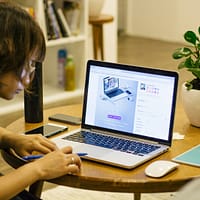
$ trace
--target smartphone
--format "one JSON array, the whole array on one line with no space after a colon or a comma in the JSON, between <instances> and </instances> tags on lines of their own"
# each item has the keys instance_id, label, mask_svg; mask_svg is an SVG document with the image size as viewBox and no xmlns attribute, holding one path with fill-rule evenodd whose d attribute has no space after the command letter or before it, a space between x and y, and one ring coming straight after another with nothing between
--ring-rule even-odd
<instances>
[{"instance_id":1,"label":"smartphone","mask_svg":"<svg viewBox=\"0 0 200 200\"><path fill-rule=\"evenodd\" d=\"M25 134L39 134L39 133L46 137L49 137L56 134L67 130L68 128L67 126L63 126L55 124L47 123L49 124L46 124L42 126L36 128L25 132Z\"/></svg>"},{"instance_id":2,"label":"smartphone","mask_svg":"<svg viewBox=\"0 0 200 200\"><path fill-rule=\"evenodd\" d=\"M55 121L67 123L76 125L80 125L81 123L81 118L79 117L71 116L63 114L54 114L56 115L49 116L48 120L49 118L49 120L53 120Z\"/></svg>"}]
</instances>

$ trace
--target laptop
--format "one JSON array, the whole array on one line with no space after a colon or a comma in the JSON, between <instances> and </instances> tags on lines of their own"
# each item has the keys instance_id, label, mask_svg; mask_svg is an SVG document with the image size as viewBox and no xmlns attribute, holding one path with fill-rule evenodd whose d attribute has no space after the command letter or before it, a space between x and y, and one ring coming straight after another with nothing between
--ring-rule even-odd
<instances>
[{"instance_id":1,"label":"laptop","mask_svg":"<svg viewBox=\"0 0 200 200\"><path fill-rule=\"evenodd\" d=\"M81 128L54 138L53 141L60 147L72 145L74 153L83 152L88 154L82 158L127 169L132 169L157 156L169 150L172 143L172 138L176 99L177 93L178 76L177 72L163 70L144 67L127 65L123 64L89 60L87 64L82 115L82 121ZM109 77L120 82L120 86L126 94L126 97L116 101L110 101L105 92L105 84L104 80Z\"/></svg>"},{"instance_id":2,"label":"laptop","mask_svg":"<svg viewBox=\"0 0 200 200\"><path fill-rule=\"evenodd\" d=\"M107 97L114 101L116 101L127 96L127 94L123 89L119 88L119 78L113 77L108 76L103 79L104 93Z\"/></svg>"}]
</instances>

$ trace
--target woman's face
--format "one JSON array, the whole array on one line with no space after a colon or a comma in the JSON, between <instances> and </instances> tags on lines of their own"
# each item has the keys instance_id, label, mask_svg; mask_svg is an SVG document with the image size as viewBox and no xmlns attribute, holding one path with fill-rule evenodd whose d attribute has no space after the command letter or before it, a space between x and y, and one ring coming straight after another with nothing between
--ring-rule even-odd
<instances>
[{"instance_id":1,"label":"woman's face","mask_svg":"<svg viewBox=\"0 0 200 200\"><path fill-rule=\"evenodd\" d=\"M21 79L18 78L14 72L9 72L1 76L0 77L0 97L4 99L10 100L14 98L16 94L18 94L23 90L25 86L29 85L32 79L32 74L34 73L35 69L35 62L33 61L31 61L29 65L30 65L29 70L30 71L28 71L24 69L23 70L21 74Z\"/></svg>"},{"instance_id":2,"label":"woman's face","mask_svg":"<svg viewBox=\"0 0 200 200\"><path fill-rule=\"evenodd\" d=\"M14 98L16 94L20 93L24 88L24 87L22 83L16 76L13 72L9 72L7 73L1 77L0 78L0 97L5 99L9 100Z\"/></svg>"}]
</instances>

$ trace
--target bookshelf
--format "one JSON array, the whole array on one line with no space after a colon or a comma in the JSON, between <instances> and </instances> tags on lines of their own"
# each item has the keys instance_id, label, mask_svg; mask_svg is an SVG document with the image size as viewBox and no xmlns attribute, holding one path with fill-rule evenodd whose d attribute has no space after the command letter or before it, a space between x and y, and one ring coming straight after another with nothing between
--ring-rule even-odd
<instances>
[{"instance_id":1,"label":"bookshelf","mask_svg":"<svg viewBox=\"0 0 200 200\"><path fill-rule=\"evenodd\" d=\"M64 105L72 103L77 103L82 101L84 83L85 67L88 53L87 52L87 46L88 15L88 0L80 0L80 21L79 34L75 35L72 35L68 37L64 37L52 40L47 40L47 32L45 18L44 7L43 0L28 0L30 1L22 0L14 0L22 6L28 7L32 7L35 12L35 17L43 31L46 39L46 43L47 49L46 56L45 60L43 64L43 91L44 99L43 97L44 108L47 108L58 105ZM65 48L69 54L73 55L76 67L75 75L76 81L76 89L73 91L66 91L58 86L58 73L57 54L58 50ZM0 117L5 115L23 110L23 94L20 94L14 99L10 101L0 100L1 105L0 112Z\"/></svg>"}]
</instances>

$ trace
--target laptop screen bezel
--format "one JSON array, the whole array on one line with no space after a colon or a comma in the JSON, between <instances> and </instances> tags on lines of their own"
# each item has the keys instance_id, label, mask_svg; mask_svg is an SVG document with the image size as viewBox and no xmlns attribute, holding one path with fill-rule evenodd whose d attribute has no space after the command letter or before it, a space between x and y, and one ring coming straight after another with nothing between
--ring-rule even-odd
<instances>
[{"instance_id":1,"label":"laptop screen bezel","mask_svg":"<svg viewBox=\"0 0 200 200\"><path fill-rule=\"evenodd\" d=\"M86 75L84 91L83 105L82 116L82 121L81 128L84 129L88 129L99 130L103 132L113 132L114 134L121 135L131 136L132 137L146 140L150 140L153 142L155 142L169 146L171 146L172 140L173 129L174 123L175 111L177 94L178 86L178 73L175 71L162 70L162 69L146 67L142 66L128 65L129 64L114 63L101 61L93 60L88 60L86 70ZM152 74L166 76L175 78L174 79L174 85L172 101L172 107L170 120L170 124L168 138L165 140L151 137L141 136L137 134L124 132L122 131L118 131L110 129L86 124L85 121L85 117L87 106L88 87L90 74L91 66L95 66L111 68L119 69L123 70L139 72Z\"/></svg>"}]
</instances>

